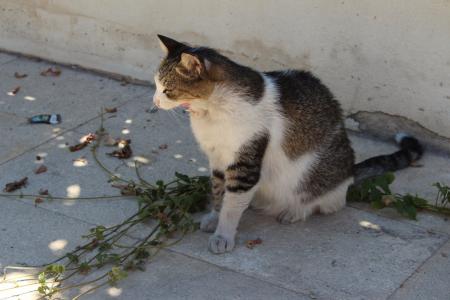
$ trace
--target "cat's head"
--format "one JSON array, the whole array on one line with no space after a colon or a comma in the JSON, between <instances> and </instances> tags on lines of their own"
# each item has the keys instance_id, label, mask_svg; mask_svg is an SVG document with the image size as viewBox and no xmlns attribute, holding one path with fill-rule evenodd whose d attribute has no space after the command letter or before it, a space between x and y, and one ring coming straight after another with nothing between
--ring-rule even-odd
<instances>
[{"instance_id":1,"label":"cat's head","mask_svg":"<svg viewBox=\"0 0 450 300\"><path fill-rule=\"evenodd\" d=\"M156 106L163 109L171 109L180 106L189 106L193 104L201 105L203 102L208 100L214 89L215 85L223 79L223 74L220 64L227 59L211 49L202 47L195 48L161 35L158 35L160 45L166 56L160 64L158 71L154 77L156 88L153 100Z\"/></svg>"}]
</instances>

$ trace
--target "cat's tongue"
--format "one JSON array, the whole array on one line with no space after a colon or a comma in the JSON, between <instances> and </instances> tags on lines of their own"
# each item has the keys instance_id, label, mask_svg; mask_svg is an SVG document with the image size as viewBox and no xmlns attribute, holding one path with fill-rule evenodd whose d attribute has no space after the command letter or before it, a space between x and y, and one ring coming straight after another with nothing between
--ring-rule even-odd
<instances>
[{"instance_id":1,"label":"cat's tongue","mask_svg":"<svg viewBox=\"0 0 450 300\"><path fill-rule=\"evenodd\" d=\"M190 104L188 103L182 103L180 106L186 109L189 109L190 108Z\"/></svg>"}]
</instances>

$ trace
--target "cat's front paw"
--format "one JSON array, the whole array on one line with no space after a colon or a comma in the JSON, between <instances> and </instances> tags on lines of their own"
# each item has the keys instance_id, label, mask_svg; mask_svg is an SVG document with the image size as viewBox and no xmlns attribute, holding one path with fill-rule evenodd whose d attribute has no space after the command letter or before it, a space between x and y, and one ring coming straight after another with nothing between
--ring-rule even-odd
<instances>
[{"instance_id":1,"label":"cat's front paw","mask_svg":"<svg viewBox=\"0 0 450 300\"><path fill-rule=\"evenodd\" d=\"M205 232L211 233L215 231L218 223L218 213L214 211L211 211L211 212L203 216L200 223L200 229Z\"/></svg>"},{"instance_id":2,"label":"cat's front paw","mask_svg":"<svg viewBox=\"0 0 450 300\"><path fill-rule=\"evenodd\" d=\"M227 238L221 235L214 234L209 238L209 242L208 247L211 252L215 254L220 254L231 251L234 247L235 243L233 238Z\"/></svg>"}]
</instances>

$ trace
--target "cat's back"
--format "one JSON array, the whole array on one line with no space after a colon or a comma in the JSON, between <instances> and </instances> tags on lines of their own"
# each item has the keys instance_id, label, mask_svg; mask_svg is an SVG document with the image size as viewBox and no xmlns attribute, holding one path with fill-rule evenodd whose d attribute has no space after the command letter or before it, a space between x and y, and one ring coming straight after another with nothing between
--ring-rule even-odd
<instances>
[{"instance_id":1,"label":"cat's back","mask_svg":"<svg viewBox=\"0 0 450 300\"><path fill-rule=\"evenodd\" d=\"M318 78L311 73L306 71L289 69L291 70L265 72L264 74L273 80L278 87L280 95L280 101L285 102L305 102L330 101L334 101L332 93L329 90Z\"/></svg>"},{"instance_id":2,"label":"cat's back","mask_svg":"<svg viewBox=\"0 0 450 300\"><path fill-rule=\"evenodd\" d=\"M324 139L335 133L337 128L342 127L342 111L338 102L329 90L319 79L309 72L297 70L289 70L285 71L275 71L263 73L272 80L277 89L278 97L278 109L284 120L287 120L286 127L286 131L283 147L291 158L296 157L302 153L320 146Z\"/></svg>"}]
</instances>

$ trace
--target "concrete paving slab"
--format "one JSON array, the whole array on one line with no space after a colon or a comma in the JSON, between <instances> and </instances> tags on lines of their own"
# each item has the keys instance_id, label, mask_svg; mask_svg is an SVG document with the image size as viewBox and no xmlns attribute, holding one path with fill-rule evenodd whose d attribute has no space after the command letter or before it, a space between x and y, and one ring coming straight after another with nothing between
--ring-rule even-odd
<instances>
[{"instance_id":1,"label":"concrete paving slab","mask_svg":"<svg viewBox=\"0 0 450 300\"><path fill-rule=\"evenodd\" d=\"M195 260L179 254L163 251L148 264L145 272L133 272L124 280L118 283L117 287L106 287L84 297L84 299L202 299L208 300L213 299L310 299L309 297L284 289L272 284L224 269L201 261ZM73 291L64 295L69 299L81 291Z\"/></svg>"},{"instance_id":2,"label":"concrete paving slab","mask_svg":"<svg viewBox=\"0 0 450 300\"><path fill-rule=\"evenodd\" d=\"M3 280L3 270L6 266L22 264L35 265L43 264L53 260L63 254L71 250L80 244L82 235L88 231L89 226L84 223L65 216L42 209L31 206L15 200L0 198L0 209L1 213L0 222L0 275L0 299L20 293L22 293L29 289L25 287L18 289L10 289L16 285L10 282L14 277L21 277L30 271L18 270L8 270L6 280ZM37 299L36 295L27 294L19 299Z\"/></svg>"},{"instance_id":3,"label":"concrete paving slab","mask_svg":"<svg viewBox=\"0 0 450 300\"><path fill-rule=\"evenodd\" d=\"M436 251L436 254L427 261L404 283L401 286L389 299L392 300L401 300L405 299L412 300L439 300L450 299L450 286L448 283L448 279L450 276L450 241L441 248Z\"/></svg>"},{"instance_id":4,"label":"concrete paving slab","mask_svg":"<svg viewBox=\"0 0 450 300\"><path fill-rule=\"evenodd\" d=\"M1 271L5 266L12 264L24 263L32 265L41 264L53 259L75 247L80 243L82 235L86 233L91 226L83 222L37 207L30 206L16 200L8 199L0 197L0 210L2 213L0 219L0 267ZM62 241L59 243L54 243L54 241Z\"/></svg>"},{"instance_id":5,"label":"concrete paving slab","mask_svg":"<svg viewBox=\"0 0 450 300\"><path fill-rule=\"evenodd\" d=\"M117 106L142 95L150 98L151 88L133 85L122 86L120 82L65 67L58 67L63 71L59 77L46 77L40 76L40 72L51 66L47 63L34 61L23 58L19 58L2 66L0 75L2 79L0 83L0 111L2 115L9 114L9 119L0 119L1 128L14 128L14 134L9 134L8 141L12 144L11 151L1 150L0 155L0 163L5 161L23 152L24 150L40 144L50 138L65 130L75 127L94 117L99 113L102 106L106 107ZM50 114L53 113L62 114L62 123L54 126L46 125L27 125L27 118L37 114ZM25 78L19 79L14 77L15 72L29 75ZM14 96L7 94L20 85L18 93Z\"/></svg>"},{"instance_id":6,"label":"concrete paving slab","mask_svg":"<svg viewBox=\"0 0 450 300\"><path fill-rule=\"evenodd\" d=\"M430 233L420 227L395 221L350 208L347 208L337 214L328 216L315 216L306 222L285 226L279 224L272 218L260 216L250 212L243 219L237 238L237 247L232 253L223 255L214 255L208 252L207 247L208 234L198 232L174 247L175 251L270 282L306 294L312 294L321 299L384 299L390 294L449 238L445 235ZM245 246L246 240L261 238L263 243L251 250Z\"/></svg>"}]
</instances>

